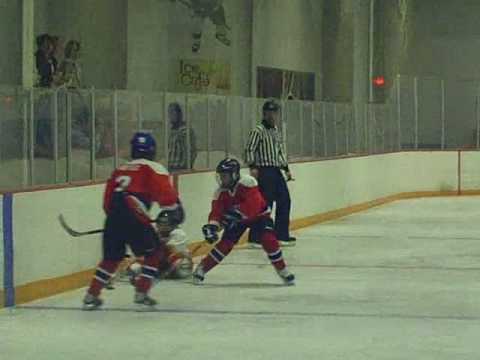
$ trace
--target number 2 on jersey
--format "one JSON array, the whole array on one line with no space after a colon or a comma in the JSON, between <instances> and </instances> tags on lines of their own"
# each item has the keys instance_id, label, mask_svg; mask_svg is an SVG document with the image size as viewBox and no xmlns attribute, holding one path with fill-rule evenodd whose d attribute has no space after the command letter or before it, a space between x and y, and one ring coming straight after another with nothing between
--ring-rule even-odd
<instances>
[{"instance_id":1,"label":"number 2 on jersey","mask_svg":"<svg viewBox=\"0 0 480 360\"><path fill-rule=\"evenodd\" d=\"M115 187L114 191L116 192L120 192L125 191L131 182L131 178L130 176L122 175L123 176L119 176L115 179L115 183L118 184L117 187Z\"/></svg>"}]
</instances>

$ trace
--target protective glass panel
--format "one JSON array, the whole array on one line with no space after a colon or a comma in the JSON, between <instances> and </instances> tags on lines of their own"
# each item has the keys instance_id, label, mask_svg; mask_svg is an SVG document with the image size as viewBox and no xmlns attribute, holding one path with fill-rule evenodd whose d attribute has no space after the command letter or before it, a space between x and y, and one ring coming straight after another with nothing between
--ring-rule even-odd
<instances>
[{"instance_id":1,"label":"protective glass panel","mask_svg":"<svg viewBox=\"0 0 480 360\"><path fill-rule=\"evenodd\" d=\"M301 111L302 103L299 101L293 101L285 101L282 110L284 112L284 116L285 124L287 129L286 138L286 149L289 159L297 159L302 157L302 126L303 122L301 116Z\"/></svg>"},{"instance_id":2,"label":"protective glass panel","mask_svg":"<svg viewBox=\"0 0 480 360\"><path fill-rule=\"evenodd\" d=\"M442 87L441 80L430 78L418 80L418 148L435 149L441 148L442 134Z\"/></svg>"},{"instance_id":3,"label":"protective glass panel","mask_svg":"<svg viewBox=\"0 0 480 360\"><path fill-rule=\"evenodd\" d=\"M414 88L414 79L412 78L402 76L398 78L399 93L398 98L400 109L399 114L400 118L401 140L401 145L402 149L415 149L415 135L416 131L415 120L415 111Z\"/></svg>"},{"instance_id":4,"label":"protective glass panel","mask_svg":"<svg viewBox=\"0 0 480 360\"><path fill-rule=\"evenodd\" d=\"M92 155L92 144L94 147L94 152L98 151L100 147L100 134L95 128L95 140L92 139L92 93L85 90L71 90L68 94L68 103L70 120L71 148L72 176L73 181L89 180L93 178ZM64 122L59 122L59 129L63 130L59 133L59 142L63 143L59 148L64 149L63 144L65 141L65 136L60 136L60 134L65 134L64 128Z\"/></svg>"},{"instance_id":5,"label":"protective glass panel","mask_svg":"<svg viewBox=\"0 0 480 360\"><path fill-rule=\"evenodd\" d=\"M209 118L209 104L207 96L197 95L187 95L187 116L191 130L190 133L190 138L195 137L195 153L190 149L191 153L191 157L194 157L194 169L211 169L214 165L215 160L211 158L211 128ZM184 150L185 154L184 156L179 156L179 153L170 153L180 162L179 167L189 167L185 160L181 161L178 159L187 159L186 149ZM180 152L183 147L176 145L176 151ZM172 141L171 136L169 141Z\"/></svg>"},{"instance_id":6,"label":"protective glass panel","mask_svg":"<svg viewBox=\"0 0 480 360\"><path fill-rule=\"evenodd\" d=\"M0 167L3 169L0 172L0 189L18 188L26 186L28 181L27 166L28 116L29 94L27 91L14 87L0 87Z\"/></svg>"},{"instance_id":7,"label":"protective glass panel","mask_svg":"<svg viewBox=\"0 0 480 360\"><path fill-rule=\"evenodd\" d=\"M138 92L117 91L115 95L116 103L116 109L118 125L117 127L118 131L118 164L128 161L130 157L130 141L134 133L140 129L140 120L139 109L140 97Z\"/></svg>"},{"instance_id":8,"label":"protective glass panel","mask_svg":"<svg viewBox=\"0 0 480 360\"><path fill-rule=\"evenodd\" d=\"M301 135L302 133L301 140L302 147L301 156L304 158L313 158L313 145L314 141L313 138L314 134L313 129L313 118L314 112L313 103L307 102L301 102Z\"/></svg>"},{"instance_id":9,"label":"protective glass panel","mask_svg":"<svg viewBox=\"0 0 480 360\"><path fill-rule=\"evenodd\" d=\"M114 141L114 99L113 92L105 91L95 91L95 116L97 137L99 142L97 151L96 152L96 179L107 179L110 175L114 168L114 154L115 150Z\"/></svg>"},{"instance_id":10,"label":"protective glass panel","mask_svg":"<svg viewBox=\"0 0 480 360\"><path fill-rule=\"evenodd\" d=\"M216 96L210 95L208 98L208 110L209 132L210 140L209 138L211 156L210 154L210 163L212 168L215 167L218 162L225 158L227 151L228 138L227 125L227 105L226 98L222 96Z\"/></svg>"},{"instance_id":11,"label":"protective glass panel","mask_svg":"<svg viewBox=\"0 0 480 360\"><path fill-rule=\"evenodd\" d=\"M445 118L446 148L476 148L477 114L477 109L478 105L476 102L477 98L476 96L479 84L477 81L469 80L446 80L446 87Z\"/></svg>"},{"instance_id":12,"label":"protective glass panel","mask_svg":"<svg viewBox=\"0 0 480 360\"><path fill-rule=\"evenodd\" d=\"M245 140L250 129L244 120L244 116L243 97L227 97L227 112L226 119L228 131L228 140L227 147L228 155L237 159L242 163L244 156L244 152Z\"/></svg>"},{"instance_id":13,"label":"protective glass panel","mask_svg":"<svg viewBox=\"0 0 480 360\"><path fill-rule=\"evenodd\" d=\"M156 158L161 164L166 166L167 152L166 145L167 147L167 124L166 120L168 117L165 108L165 95L162 93L145 93L141 95L140 102L140 129L148 131L152 133L157 143L157 154Z\"/></svg>"},{"instance_id":14,"label":"protective glass panel","mask_svg":"<svg viewBox=\"0 0 480 360\"><path fill-rule=\"evenodd\" d=\"M52 90L42 89L35 89L33 92L33 106L30 113L29 131L33 132L33 139L34 143L33 152L33 164L32 185L55 184L55 163L54 159L55 145L55 130L58 124L56 117L55 105L56 99L56 92Z\"/></svg>"},{"instance_id":15,"label":"protective glass panel","mask_svg":"<svg viewBox=\"0 0 480 360\"><path fill-rule=\"evenodd\" d=\"M326 156L329 157L336 156L337 152L337 140L336 133L337 135L336 126L336 114L335 103L325 102L323 104L324 130L325 136Z\"/></svg>"}]
</instances>

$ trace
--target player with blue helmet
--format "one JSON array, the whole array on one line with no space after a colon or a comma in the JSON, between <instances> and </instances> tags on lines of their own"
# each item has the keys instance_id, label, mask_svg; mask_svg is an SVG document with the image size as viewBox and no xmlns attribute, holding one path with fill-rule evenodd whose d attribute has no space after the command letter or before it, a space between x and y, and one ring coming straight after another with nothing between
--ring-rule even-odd
<instances>
[{"instance_id":1,"label":"player with blue helmet","mask_svg":"<svg viewBox=\"0 0 480 360\"><path fill-rule=\"evenodd\" d=\"M135 256L144 258L140 275L134 284L136 290L134 300L136 304L153 306L157 302L148 295L153 281L156 277L161 260L169 256L164 242L160 241L159 235L148 212L153 202L157 202L173 228L184 221L184 212L177 193L170 181L168 171L161 165L153 161L156 154L156 141L149 132L136 132L131 140L131 156L132 160L114 170L107 183L104 195L103 207L106 215L105 226L103 234L103 257L97 268L83 301L84 309L90 310L98 308L103 304L99 296L103 288L109 284L119 265L125 257L127 244Z\"/></svg>"}]
</instances>

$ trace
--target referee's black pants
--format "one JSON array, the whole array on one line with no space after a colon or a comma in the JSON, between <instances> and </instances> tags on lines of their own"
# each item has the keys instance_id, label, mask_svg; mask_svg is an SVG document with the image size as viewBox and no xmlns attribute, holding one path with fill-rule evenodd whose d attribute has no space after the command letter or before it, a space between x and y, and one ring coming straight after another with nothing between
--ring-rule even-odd
<instances>
[{"instance_id":1,"label":"referee's black pants","mask_svg":"<svg viewBox=\"0 0 480 360\"><path fill-rule=\"evenodd\" d=\"M275 203L276 206L274 227L278 240L289 240L289 229L291 202L289 191L284 177L281 171L278 167L259 167L258 178L257 178L260 190L270 207ZM260 234L251 229L249 236L249 242L259 242Z\"/></svg>"}]
</instances>

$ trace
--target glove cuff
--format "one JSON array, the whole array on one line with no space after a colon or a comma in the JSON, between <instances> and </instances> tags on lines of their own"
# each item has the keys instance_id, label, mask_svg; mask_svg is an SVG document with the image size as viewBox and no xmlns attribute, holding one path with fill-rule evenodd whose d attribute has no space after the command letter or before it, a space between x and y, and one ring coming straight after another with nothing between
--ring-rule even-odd
<instances>
[{"instance_id":1,"label":"glove cuff","mask_svg":"<svg viewBox=\"0 0 480 360\"><path fill-rule=\"evenodd\" d=\"M219 222L215 220L211 220L207 223L210 225L215 225L219 230L221 226L220 222Z\"/></svg>"}]
</instances>

